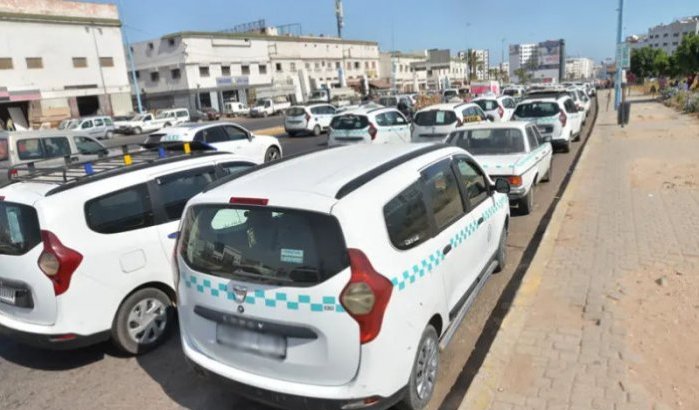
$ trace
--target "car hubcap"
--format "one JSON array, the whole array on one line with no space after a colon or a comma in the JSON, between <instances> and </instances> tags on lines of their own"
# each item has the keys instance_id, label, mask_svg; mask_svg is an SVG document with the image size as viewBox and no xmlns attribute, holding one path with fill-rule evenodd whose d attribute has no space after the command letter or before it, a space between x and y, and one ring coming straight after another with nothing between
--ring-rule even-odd
<instances>
[{"instance_id":1,"label":"car hubcap","mask_svg":"<svg viewBox=\"0 0 699 410\"><path fill-rule=\"evenodd\" d=\"M132 340L139 344L148 344L157 340L163 333L167 324L167 307L160 301L153 298L148 298L141 301L134 306L128 316L127 323L127 330Z\"/></svg>"},{"instance_id":2,"label":"car hubcap","mask_svg":"<svg viewBox=\"0 0 699 410\"><path fill-rule=\"evenodd\" d=\"M429 397L433 390L436 378L438 363L437 345L434 339L430 338L425 341L420 350L418 356L416 368L416 392L419 398L423 400Z\"/></svg>"},{"instance_id":3,"label":"car hubcap","mask_svg":"<svg viewBox=\"0 0 699 410\"><path fill-rule=\"evenodd\" d=\"M279 156L276 150L271 150L268 155L268 161L272 161L278 159Z\"/></svg>"}]
</instances>

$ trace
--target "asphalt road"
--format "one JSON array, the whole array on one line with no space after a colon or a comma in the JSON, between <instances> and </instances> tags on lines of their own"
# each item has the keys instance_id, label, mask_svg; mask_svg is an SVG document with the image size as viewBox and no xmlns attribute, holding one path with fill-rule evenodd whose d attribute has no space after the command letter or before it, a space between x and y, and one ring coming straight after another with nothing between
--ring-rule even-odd
<instances>
[{"instance_id":1,"label":"asphalt road","mask_svg":"<svg viewBox=\"0 0 699 410\"><path fill-rule=\"evenodd\" d=\"M185 362L177 334L163 346L140 358L122 357L107 343L75 351L61 352L43 351L20 345L0 336L0 407L4 409L162 408L268 410L267 407L240 398L224 386L202 380L193 373ZM452 410L457 408L472 378L486 353L533 253L539 237L547 219L549 209L582 144L573 143L570 153L554 155L552 181L539 185L535 192L535 211L528 216L519 216L513 208L508 249L508 264L504 271L492 276L478 297L451 343L442 353L438 384L430 409ZM287 155L322 146L327 137L281 137ZM582 138L587 138L594 113L591 113Z\"/></svg>"}]
</instances>

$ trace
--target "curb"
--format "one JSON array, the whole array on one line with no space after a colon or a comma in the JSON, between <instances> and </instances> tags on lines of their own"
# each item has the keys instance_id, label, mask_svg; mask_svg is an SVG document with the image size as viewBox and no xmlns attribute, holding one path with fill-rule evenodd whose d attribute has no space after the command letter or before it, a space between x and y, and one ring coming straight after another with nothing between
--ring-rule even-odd
<instances>
[{"instance_id":1,"label":"curb","mask_svg":"<svg viewBox=\"0 0 699 410\"><path fill-rule=\"evenodd\" d=\"M524 276L510 308L503 320L499 330L485 358L476 375L473 379L460 405L457 410L488 410L496 394L500 382L507 369L516 344L523 329L529 315L529 309L535 299L543 279L545 270L553 254L556 242L563 224L564 219L579 183L579 173L573 173L573 171L584 166L584 160L587 155L586 144L594 134L599 110L598 104L591 131L580 150L579 157L573 161L571 168L569 172L573 174L567 184L564 178L562 185L564 192L557 204L554 202L555 208L539 244L535 255Z\"/></svg>"}]
</instances>

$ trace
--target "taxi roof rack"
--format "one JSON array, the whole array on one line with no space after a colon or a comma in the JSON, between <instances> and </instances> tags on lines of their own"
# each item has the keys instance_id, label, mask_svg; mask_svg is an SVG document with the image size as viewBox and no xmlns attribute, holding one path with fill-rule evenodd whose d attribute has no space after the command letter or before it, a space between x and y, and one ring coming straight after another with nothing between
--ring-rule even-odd
<instances>
[{"instance_id":1,"label":"taxi roof rack","mask_svg":"<svg viewBox=\"0 0 699 410\"><path fill-rule=\"evenodd\" d=\"M34 161L10 167L8 171L9 181L4 186L19 182L34 182L54 184L58 185L45 194L49 196L79 186L111 177L148 168L154 166L180 161L197 156L221 154L208 144L196 142L169 142L157 144L142 144L141 149L130 151L128 145L121 146L122 151L119 155L105 156L95 160L79 162L76 155L63 156L63 165L56 165L41 167L40 164L50 161L54 163L62 157L45 160Z\"/></svg>"}]
</instances>

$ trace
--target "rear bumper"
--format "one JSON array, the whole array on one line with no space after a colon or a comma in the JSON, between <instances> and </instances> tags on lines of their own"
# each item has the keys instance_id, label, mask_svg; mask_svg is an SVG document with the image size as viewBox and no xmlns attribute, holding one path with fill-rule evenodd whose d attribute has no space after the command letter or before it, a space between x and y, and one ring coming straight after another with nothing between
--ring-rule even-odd
<instances>
[{"instance_id":1,"label":"rear bumper","mask_svg":"<svg viewBox=\"0 0 699 410\"><path fill-rule=\"evenodd\" d=\"M210 371L206 369L194 362L185 355L186 360L198 375L210 379L231 389L241 396L253 401L261 403L275 408L293 410L342 410L348 405L362 400L365 398L329 399L307 397L281 393L256 387L231 380ZM363 407L353 407L353 408L365 410L384 410L396 404L405 396L405 386L393 395L385 398L376 396L371 398L377 400Z\"/></svg>"},{"instance_id":2,"label":"rear bumper","mask_svg":"<svg viewBox=\"0 0 699 410\"><path fill-rule=\"evenodd\" d=\"M80 335L69 333L59 334L39 333L35 333L17 330L0 324L0 335L4 336L23 344L43 349L58 350L69 350L92 345L106 341L110 339L110 334L109 330L90 335Z\"/></svg>"}]
</instances>

